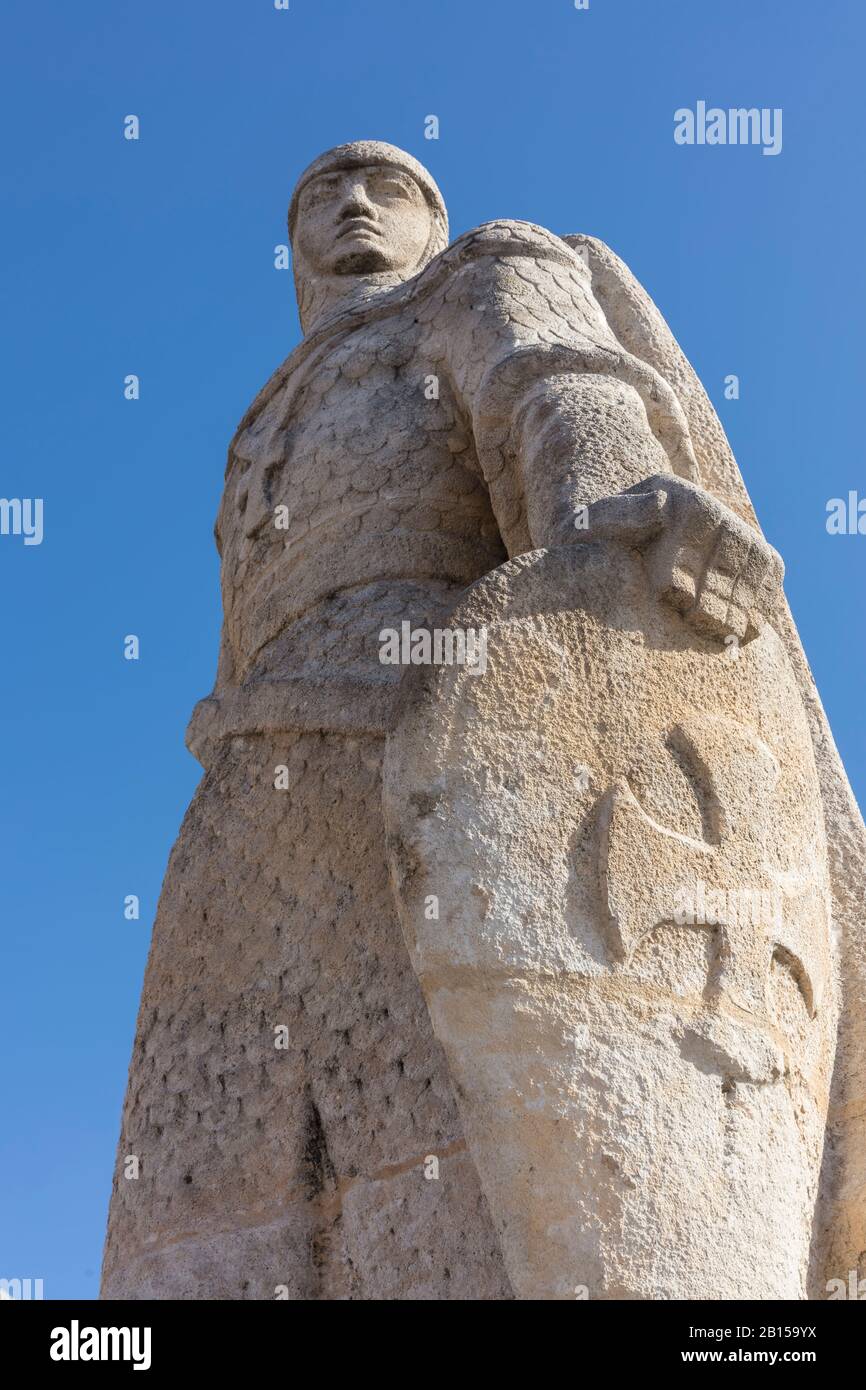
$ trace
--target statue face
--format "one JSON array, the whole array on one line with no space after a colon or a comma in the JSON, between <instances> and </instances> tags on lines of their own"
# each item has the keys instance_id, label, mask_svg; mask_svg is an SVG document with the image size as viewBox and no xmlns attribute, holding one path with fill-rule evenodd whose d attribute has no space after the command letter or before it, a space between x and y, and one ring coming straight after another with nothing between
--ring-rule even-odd
<instances>
[{"instance_id":1,"label":"statue face","mask_svg":"<svg viewBox=\"0 0 866 1390\"><path fill-rule=\"evenodd\" d=\"M420 187L409 175L389 166L372 166L323 174L309 183L300 196L294 239L295 247L315 275L358 275L386 271L396 272L407 278L415 271L431 236L432 213Z\"/></svg>"}]
</instances>

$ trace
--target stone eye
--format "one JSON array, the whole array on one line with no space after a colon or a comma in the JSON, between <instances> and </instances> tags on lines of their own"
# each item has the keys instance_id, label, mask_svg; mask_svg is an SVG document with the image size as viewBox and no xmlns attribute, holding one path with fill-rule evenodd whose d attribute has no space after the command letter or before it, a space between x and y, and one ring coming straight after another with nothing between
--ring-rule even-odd
<instances>
[{"instance_id":1,"label":"stone eye","mask_svg":"<svg viewBox=\"0 0 866 1390\"><path fill-rule=\"evenodd\" d=\"M409 189L403 181L392 177L380 180L377 185L377 189L389 196L404 197L409 197Z\"/></svg>"},{"instance_id":2,"label":"stone eye","mask_svg":"<svg viewBox=\"0 0 866 1390\"><path fill-rule=\"evenodd\" d=\"M326 183L318 184L313 188L308 191L305 197L304 204L307 208L316 206L326 201L334 196L336 185L332 180Z\"/></svg>"}]
</instances>

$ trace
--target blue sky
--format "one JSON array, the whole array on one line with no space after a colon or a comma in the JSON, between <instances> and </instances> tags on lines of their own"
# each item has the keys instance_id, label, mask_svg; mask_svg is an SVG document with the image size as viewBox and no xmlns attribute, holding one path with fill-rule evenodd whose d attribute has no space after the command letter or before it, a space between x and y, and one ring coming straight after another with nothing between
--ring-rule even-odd
<instances>
[{"instance_id":1,"label":"blue sky","mask_svg":"<svg viewBox=\"0 0 866 1390\"><path fill-rule=\"evenodd\" d=\"M0 535L5 661L0 693L4 748L0 827L3 1028L0 1277L43 1277L46 1297L95 1297L120 1112L150 929L167 855L201 771L182 745L188 712L213 683L219 629L218 572L212 532L229 436L253 395L299 338L290 274L272 266L294 178L316 153L347 138L387 138L423 159L444 189L454 234L492 217L511 216L606 239L650 290L706 384L733 444L766 533L787 560L787 592L855 791L866 794L863 710L865 537L826 534L826 501L866 487L861 427L864 372L864 10L852 0L726 0L594 0L580 13L570 0L292 0L284 13L269 0L19 3L6 17L0 107L4 147L2 296L4 330L2 496L44 498L44 543ZM676 146L673 112L697 104L783 108L783 152L766 158L757 147ZM141 921L124 920L124 896L141 895ZM125 634L140 636L141 660L123 660ZM123 378L140 375L141 400L124 401ZM141 140L123 140L125 115L140 116ZM740 400L724 400L724 377L740 376ZM439 141L424 140L427 115L440 117Z\"/></svg>"}]
</instances>

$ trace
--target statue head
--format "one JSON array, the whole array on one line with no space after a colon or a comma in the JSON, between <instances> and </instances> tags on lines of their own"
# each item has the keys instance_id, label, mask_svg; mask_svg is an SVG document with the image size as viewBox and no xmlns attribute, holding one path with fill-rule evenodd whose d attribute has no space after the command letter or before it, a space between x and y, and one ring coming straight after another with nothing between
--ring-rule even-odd
<instances>
[{"instance_id":1,"label":"statue head","mask_svg":"<svg viewBox=\"0 0 866 1390\"><path fill-rule=\"evenodd\" d=\"M442 196L432 177L409 153L379 141L359 141L337 147L320 156L302 174L292 196L288 220L300 317L305 332L325 309L354 290L363 292L405 281L415 275L448 244L447 214Z\"/></svg>"}]
</instances>

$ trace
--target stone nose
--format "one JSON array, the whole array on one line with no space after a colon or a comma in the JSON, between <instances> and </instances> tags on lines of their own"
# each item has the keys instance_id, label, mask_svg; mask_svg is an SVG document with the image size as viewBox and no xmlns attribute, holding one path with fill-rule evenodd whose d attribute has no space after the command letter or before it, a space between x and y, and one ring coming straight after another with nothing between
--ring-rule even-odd
<instances>
[{"instance_id":1,"label":"stone nose","mask_svg":"<svg viewBox=\"0 0 866 1390\"><path fill-rule=\"evenodd\" d=\"M363 184L359 182L352 185L345 190L338 216L341 221L354 216L363 215L375 220L376 212L375 206L371 201Z\"/></svg>"}]
</instances>

